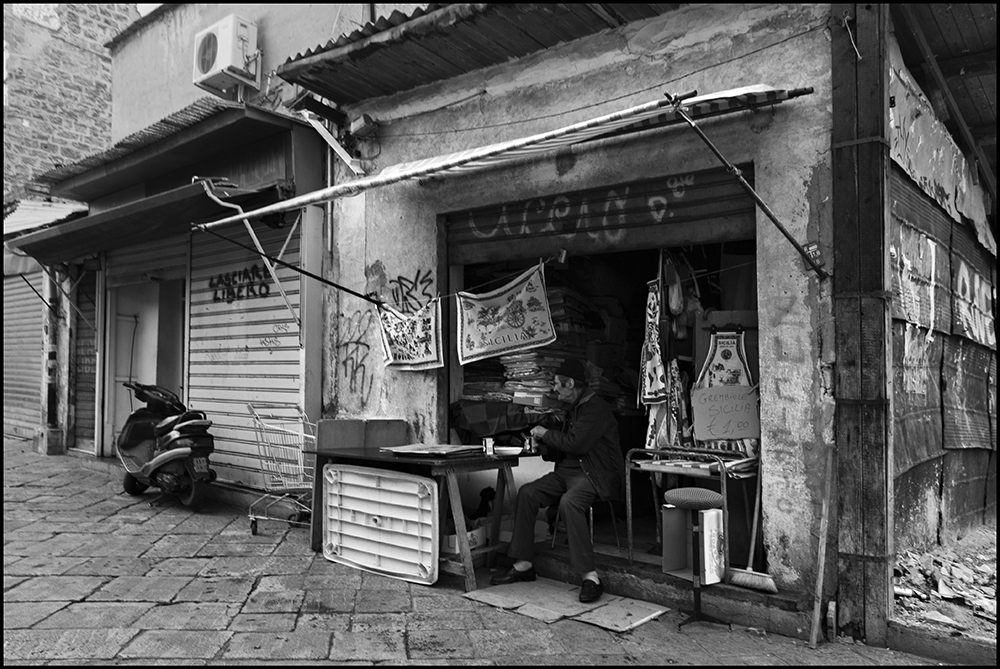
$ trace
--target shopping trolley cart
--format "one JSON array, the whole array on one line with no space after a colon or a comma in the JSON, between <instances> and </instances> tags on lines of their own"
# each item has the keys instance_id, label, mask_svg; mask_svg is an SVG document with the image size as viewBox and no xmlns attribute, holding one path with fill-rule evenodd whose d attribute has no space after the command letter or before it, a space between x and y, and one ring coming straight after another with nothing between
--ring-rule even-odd
<instances>
[{"instance_id":1,"label":"shopping trolley cart","mask_svg":"<svg viewBox=\"0 0 1000 669\"><path fill-rule=\"evenodd\" d=\"M308 526L310 521L314 466L306 462L304 449L314 447L316 437L316 424L308 422L304 413L299 409L299 418L293 419L260 414L250 403L246 405L253 419L261 463L265 494L249 505L250 532L257 535L258 520L274 520L286 522L291 525Z\"/></svg>"}]
</instances>

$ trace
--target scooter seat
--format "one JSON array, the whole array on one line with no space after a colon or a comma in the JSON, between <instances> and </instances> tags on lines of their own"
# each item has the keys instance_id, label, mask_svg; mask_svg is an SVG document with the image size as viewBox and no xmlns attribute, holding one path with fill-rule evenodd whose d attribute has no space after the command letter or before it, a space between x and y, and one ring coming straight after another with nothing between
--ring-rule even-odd
<instances>
[{"instance_id":1,"label":"scooter seat","mask_svg":"<svg viewBox=\"0 0 1000 669\"><path fill-rule=\"evenodd\" d=\"M204 412L200 411L186 411L186 412L173 416L168 417L157 423L154 429L154 433L157 439L172 431L177 424L190 421L205 420L206 416Z\"/></svg>"}]
</instances>

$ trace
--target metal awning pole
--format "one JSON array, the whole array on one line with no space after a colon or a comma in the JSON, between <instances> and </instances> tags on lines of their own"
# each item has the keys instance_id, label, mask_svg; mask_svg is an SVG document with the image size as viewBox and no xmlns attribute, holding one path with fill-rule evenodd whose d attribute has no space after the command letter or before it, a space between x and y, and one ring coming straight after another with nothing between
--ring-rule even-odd
<instances>
[{"instance_id":1,"label":"metal awning pole","mask_svg":"<svg viewBox=\"0 0 1000 669\"><path fill-rule=\"evenodd\" d=\"M67 299L67 303L90 328L96 332L96 328L94 326L84 315L80 309L76 306L69 293L63 289L60 280L55 276L44 266L41 266L43 271L53 282L59 290ZM81 274L74 286L74 289L84 275Z\"/></svg>"},{"instance_id":2,"label":"metal awning pole","mask_svg":"<svg viewBox=\"0 0 1000 669\"><path fill-rule=\"evenodd\" d=\"M738 180L741 185L753 198L759 207L777 228L795 248L817 274L821 280L830 277L779 221L772 211L743 177L741 171L729 162L688 114L679 106L680 99L668 93L663 93L668 101L674 104L676 113L690 125L734 177Z\"/></svg>"},{"instance_id":3,"label":"metal awning pole","mask_svg":"<svg viewBox=\"0 0 1000 669\"><path fill-rule=\"evenodd\" d=\"M23 274L18 274L22 279L32 290L52 313L58 318L61 318L59 311L49 304L45 299Z\"/></svg>"},{"instance_id":4,"label":"metal awning pole","mask_svg":"<svg viewBox=\"0 0 1000 669\"><path fill-rule=\"evenodd\" d=\"M248 219L244 218L243 222L262 260L269 272L285 303L296 325L301 328L301 323L288 298L276 274L274 267L269 261L264 250L257 237ZM232 203L224 202L216 196L210 183L206 181L201 181L207 195L218 204L224 207L236 209L241 215L244 213L242 207Z\"/></svg>"}]
</instances>

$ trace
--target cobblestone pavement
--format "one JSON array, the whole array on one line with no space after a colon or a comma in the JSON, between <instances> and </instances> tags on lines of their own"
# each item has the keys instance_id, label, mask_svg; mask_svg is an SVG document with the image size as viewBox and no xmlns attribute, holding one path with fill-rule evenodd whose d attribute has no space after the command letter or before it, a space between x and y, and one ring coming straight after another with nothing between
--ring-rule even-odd
<instances>
[{"instance_id":1,"label":"cobblestone pavement","mask_svg":"<svg viewBox=\"0 0 1000 669\"><path fill-rule=\"evenodd\" d=\"M681 616L674 610L627 633L615 633L577 621L543 622L465 599L459 577L444 574L433 587L365 573L328 561L308 548L307 530L276 522L261 522L259 535L250 535L245 508L210 508L196 514L169 497L154 508L147 503L153 493L136 499L122 493L119 475L82 467L78 457L35 455L27 442L4 439L4 664L299 664L660 665L930 665L936 662L904 653L845 643L825 644L813 651L801 640L702 623L676 630ZM490 574L483 569L478 578L484 586Z\"/></svg>"}]
</instances>

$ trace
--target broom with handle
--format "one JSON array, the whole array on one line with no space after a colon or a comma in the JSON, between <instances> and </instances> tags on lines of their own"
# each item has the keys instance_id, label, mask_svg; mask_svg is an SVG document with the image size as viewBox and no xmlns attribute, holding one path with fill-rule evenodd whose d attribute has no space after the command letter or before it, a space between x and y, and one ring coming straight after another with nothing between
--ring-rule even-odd
<instances>
[{"instance_id":1,"label":"broom with handle","mask_svg":"<svg viewBox=\"0 0 1000 669\"><path fill-rule=\"evenodd\" d=\"M757 483L757 488L751 533L748 561L748 565L746 569L731 568L730 584L771 593L777 593L777 588L771 576L765 573L756 572L752 569L754 561L758 524L761 505L762 478L758 464Z\"/></svg>"}]
</instances>

